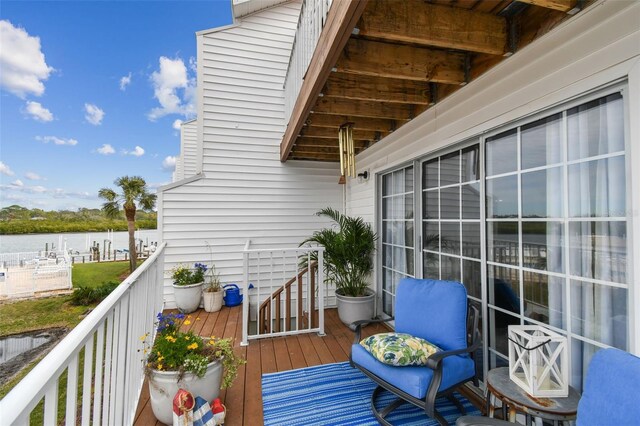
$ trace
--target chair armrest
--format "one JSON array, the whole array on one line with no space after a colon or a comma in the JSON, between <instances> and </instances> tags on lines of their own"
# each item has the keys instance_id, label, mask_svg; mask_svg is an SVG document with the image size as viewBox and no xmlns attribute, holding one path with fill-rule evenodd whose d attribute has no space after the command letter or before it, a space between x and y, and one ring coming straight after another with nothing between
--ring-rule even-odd
<instances>
[{"instance_id":1,"label":"chair armrest","mask_svg":"<svg viewBox=\"0 0 640 426\"><path fill-rule=\"evenodd\" d=\"M440 351L435 353L431 355L427 358L427 366L435 371L438 368L442 360L447 357L457 355L474 352L476 350L477 350L481 343L481 340L477 339L472 345L462 349L447 351Z\"/></svg>"},{"instance_id":2,"label":"chair armrest","mask_svg":"<svg viewBox=\"0 0 640 426\"><path fill-rule=\"evenodd\" d=\"M354 339L354 344L358 344L361 339L361 332L362 326L369 324L376 323L382 323L389 322L394 320L394 317L386 319L376 319L364 320L356 321L350 325L356 328L354 330L355 334Z\"/></svg>"}]
</instances>

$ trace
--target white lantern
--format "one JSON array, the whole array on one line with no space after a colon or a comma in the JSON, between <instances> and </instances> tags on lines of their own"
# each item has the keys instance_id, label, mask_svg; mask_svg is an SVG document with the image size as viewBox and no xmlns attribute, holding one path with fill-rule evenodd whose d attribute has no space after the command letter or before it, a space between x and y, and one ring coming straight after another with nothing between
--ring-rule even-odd
<instances>
[{"instance_id":1,"label":"white lantern","mask_svg":"<svg viewBox=\"0 0 640 426\"><path fill-rule=\"evenodd\" d=\"M518 326L510 325L508 329L509 345L509 373L510 379L527 392L531 397L567 397L569 389L569 372L567 342L566 337L541 326Z\"/></svg>"}]
</instances>

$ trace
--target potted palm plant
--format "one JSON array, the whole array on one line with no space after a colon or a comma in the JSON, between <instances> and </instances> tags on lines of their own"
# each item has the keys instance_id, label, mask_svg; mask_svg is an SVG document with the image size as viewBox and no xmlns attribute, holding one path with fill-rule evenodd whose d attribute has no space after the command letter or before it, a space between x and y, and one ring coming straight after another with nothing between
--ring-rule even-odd
<instances>
[{"instance_id":1,"label":"potted palm plant","mask_svg":"<svg viewBox=\"0 0 640 426\"><path fill-rule=\"evenodd\" d=\"M172 274L175 302L178 309L183 313L190 313L198 309L202 298L202 289L204 282L205 274L207 270L207 265L200 263L195 263L193 270L184 265L180 265L172 269Z\"/></svg>"},{"instance_id":2,"label":"potted palm plant","mask_svg":"<svg viewBox=\"0 0 640 426\"><path fill-rule=\"evenodd\" d=\"M336 291L338 314L342 322L349 326L356 321L372 318L374 313L375 294L369 287L369 278L374 266L373 256L377 237L370 224L366 223L362 218L346 216L332 208L325 208L316 213L319 216L331 218L335 223L333 226L316 232L300 244L316 243L325 247L325 259L324 264L325 282L335 284Z\"/></svg>"},{"instance_id":3,"label":"potted palm plant","mask_svg":"<svg viewBox=\"0 0 640 426\"><path fill-rule=\"evenodd\" d=\"M206 312L216 312L220 310L222 306L224 292L223 291L219 277L219 274L216 270L214 265L209 270L209 276L208 276L204 286L203 293L204 308Z\"/></svg>"}]
</instances>

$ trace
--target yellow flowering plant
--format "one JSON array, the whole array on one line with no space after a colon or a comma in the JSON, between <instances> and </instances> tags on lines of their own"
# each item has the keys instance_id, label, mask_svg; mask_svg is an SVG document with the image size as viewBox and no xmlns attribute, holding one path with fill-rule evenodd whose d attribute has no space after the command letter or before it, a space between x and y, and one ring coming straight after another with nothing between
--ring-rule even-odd
<instances>
[{"instance_id":1,"label":"yellow flowering plant","mask_svg":"<svg viewBox=\"0 0 640 426\"><path fill-rule=\"evenodd\" d=\"M181 326L191 324L191 317L180 313L163 314L159 313L157 317L156 337L154 342L150 342L149 335L142 336L143 350L147 356L145 364L145 371L148 375L152 370L167 371L178 371L180 379L184 373L189 372L199 377L203 377L206 373L208 364L215 361L221 361L224 370L221 387L223 389L231 386L238 373L238 367L247 362L233 352L233 340L229 338L203 338L190 331L185 332L180 330Z\"/></svg>"}]
</instances>

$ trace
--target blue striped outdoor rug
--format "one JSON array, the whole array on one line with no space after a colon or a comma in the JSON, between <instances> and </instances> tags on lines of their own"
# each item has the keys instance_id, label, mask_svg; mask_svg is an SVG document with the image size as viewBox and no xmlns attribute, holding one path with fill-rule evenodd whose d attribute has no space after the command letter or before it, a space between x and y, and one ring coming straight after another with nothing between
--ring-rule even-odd
<instances>
[{"instance_id":1,"label":"blue striped outdoor rug","mask_svg":"<svg viewBox=\"0 0 640 426\"><path fill-rule=\"evenodd\" d=\"M358 370L350 367L348 362L344 362L262 375L262 390L264 421L265 425L379 425L370 409L370 398L376 384ZM387 418L395 425L437 425L437 421L424 415L423 411L410 404L404 404ZM445 399L440 399L435 406L450 424L455 424L455 420L461 415L455 406ZM469 414L479 414L479 410L463 397L457 394ZM380 399L381 406L395 399L392 394L385 392Z\"/></svg>"}]
</instances>

